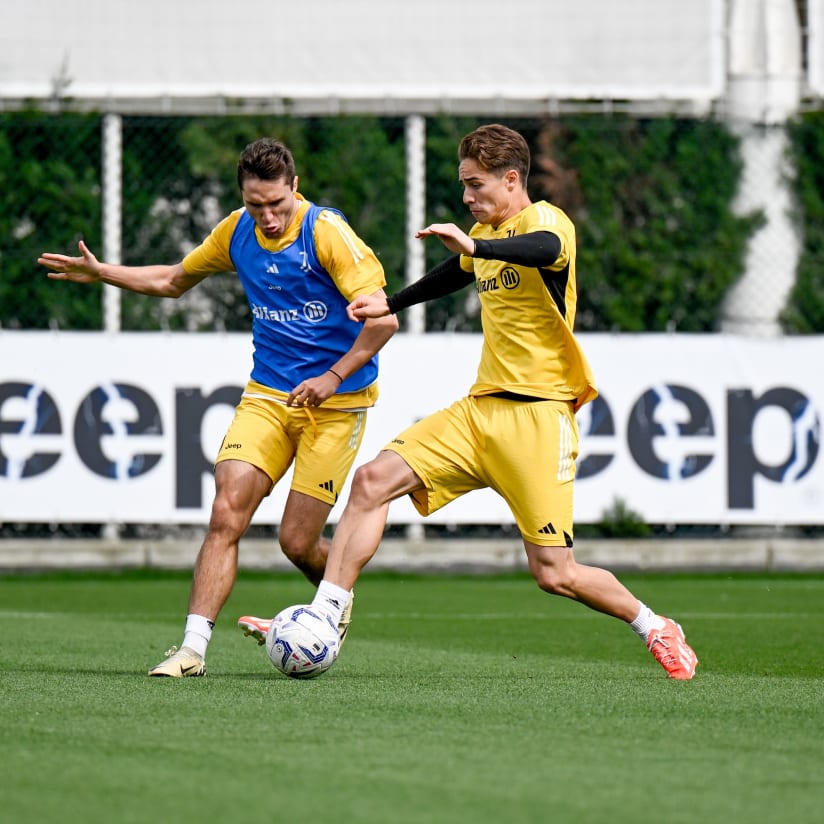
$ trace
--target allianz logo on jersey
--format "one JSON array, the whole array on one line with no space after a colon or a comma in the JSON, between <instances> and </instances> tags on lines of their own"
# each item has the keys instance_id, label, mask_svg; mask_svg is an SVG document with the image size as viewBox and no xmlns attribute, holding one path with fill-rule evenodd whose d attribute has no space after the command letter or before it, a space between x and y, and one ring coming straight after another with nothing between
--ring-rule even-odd
<instances>
[{"instance_id":1,"label":"allianz logo on jersey","mask_svg":"<svg viewBox=\"0 0 824 824\"><path fill-rule=\"evenodd\" d=\"M310 301L304 304L302 308L276 309L252 303L251 310L253 315L256 319L278 323L286 323L301 320L301 317L311 323L317 323L322 321L328 316L328 307L322 301Z\"/></svg>"},{"instance_id":2,"label":"allianz logo on jersey","mask_svg":"<svg viewBox=\"0 0 824 824\"><path fill-rule=\"evenodd\" d=\"M520 284L520 276L517 270L510 266L506 266L499 273L485 279L476 282L476 289L479 294L497 290L502 286L508 290L517 288Z\"/></svg>"}]
</instances>

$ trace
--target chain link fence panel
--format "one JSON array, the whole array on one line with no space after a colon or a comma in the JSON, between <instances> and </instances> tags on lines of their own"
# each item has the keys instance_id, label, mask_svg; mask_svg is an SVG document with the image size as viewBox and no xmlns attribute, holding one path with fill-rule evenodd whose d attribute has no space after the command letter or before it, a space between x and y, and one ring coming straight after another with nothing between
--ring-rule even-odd
<instances>
[{"instance_id":1,"label":"chain link fence panel","mask_svg":"<svg viewBox=\"0 0 824 824\"><path fill-rule=\"evenodd\" d=\"M0 187L5 207L0 214L0 326L12 329L104 329L103 290L49 280L35 259L44 251L71 253L81 238L101 257L106 250L104 192L115 173L122 213L118 216L120 261L134 265L176 262L202 240L219 219L241 205L235 178L237 156L245 144L264 134L276 135L292 147L297 161L301 191L313 201L337 206L382 259L391 291L402 286L406 251L404 119L369 117L122 117L121 153L114 173L107 166L102 115L0 113ZM550 199L570 212L579 229L580 331L718 331L732 315L738 332L776 321L790 288L802 238L798 211L790 212L786 183L795 174L775 152L753 151L759 136L740 137L719 122L670 118L647 119L603 115L506 121L523 132L533 148L532 197ZM238 280L230 273L210 278L179 300L158 299L122 292L119 297L122 330L239 331L249 329L249 310ZM456 178L456 148L461 136L480 122L476 118L427 118L426 129L426 219L470 225ZM478 306L474 294L459 294L427 306L426 325L431 330L478 330ZM443 249L427 244L426 266L441 260ZM782 286L776 291L774 261L781 261ZM764 265L764 241L773 265Z\"/></svg>"}]
</instances>

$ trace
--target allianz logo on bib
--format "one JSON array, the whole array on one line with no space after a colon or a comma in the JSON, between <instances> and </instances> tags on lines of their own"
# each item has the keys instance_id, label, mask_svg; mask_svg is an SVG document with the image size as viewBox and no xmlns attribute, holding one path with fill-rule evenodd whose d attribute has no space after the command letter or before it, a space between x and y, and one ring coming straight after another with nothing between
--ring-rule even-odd
<instances>
[{"instance_id":1,"label":"allianz logo on bib","mask_svg":"<svg viewBox=\"0 0 824 824\"><path fill-rule=\"evenodd\" d=\"M275 309L265 306L253 304L251 310L254 317L258 319L278 323L286 323L301 320L301 310L296 308L284 309ZM328 307L321 301L309 301L302 307L302 317L312 323L318 323L326 319L328 315Z\"/></svg>"},{"instance_id":2,"label":"allianz logo on bib","mask_svg":"<svg viewBox=\"0 0 824 824\"><path fill-rule=\"evenodd\" d=\"M328 308L323 302L317 301L310 301L304 304L303 311L304 317L310 322L315 323L323 321L328 316Z\"/></svg>"},{"instance_id":3,"label":"allianz logo on bib","mask_svg":"<svg viewBox=\"0 0 824 824\"><path fill-rule=\"evenodd\" d=\"M276 322L284 322L299 321L299 309L274 309L264 306L253 304L251 310L254 317L260 320Z\"/></svg>"}]
</instances>

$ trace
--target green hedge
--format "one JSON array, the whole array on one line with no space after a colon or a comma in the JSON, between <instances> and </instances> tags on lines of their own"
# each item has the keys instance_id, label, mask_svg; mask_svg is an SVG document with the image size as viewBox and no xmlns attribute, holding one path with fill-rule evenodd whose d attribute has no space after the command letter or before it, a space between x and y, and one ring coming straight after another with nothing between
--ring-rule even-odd
<instances>
[{"instance_id":1,"label":"green hedge","mask_svg":"<svg viewBox=\"0 0 824 824\"><path fill-rule=\"evenodd\" d=\"M80 236L99 246L101 215L100 158L101 142L99 117L69 116L59 118L27 113L21 114L0 114L0 252L0 325L7 328L42 329L48 328L99 329L102 323L101 299L98 289L70 288L49 280L35 261L42 252L75 249Z\"/></svg>"},{"instance_id":2,"label":"green hedge","mask_svg":"<svg viewBox=\"0 0 824 824\"><path fill-rule=\"evenodd\" d=\"M583 116L554 119L504 121L523 132L534 151L530 190L533 199L548 198L568 211L579 227L579 331L712 331L718 327L721 298L743 270L746 243L761 217L735 217L731 205L741 171L737 140L718 122L666 118L641 120L620 116ZM294 150L303 192L314 201L339 206L384 263L391 292L403 285L406 250L404 118L345 117L314 119L259 117L221 118L125 117L123 121L123 261L134 264L176 261L203 238L219 217L240 205L235 179L236 158L242 146L264 133L282 137ZM0 114L0 185L5 207L0 214L0 324L7 328L96 329L102 325L100 289L49 281L34 260L43 251L72 251L81 236L101 255L101 121L98 115ZM123 293L123 329L249 329L248 308L235 277L213 277L179 301L154 299ZM470 226L457 177L457 148L460 138L484 119L439 117L427 120L427 221L453 221ZM469 289L427 306L429 329L478 330L478 301ZM794 145L811 156L798 158L809 188L821 190L822 131L800 126ZM432 265L446 254L440 243L426 241L426 264ZM816 288L814 256L809 255L805 272ZM819 208L801 219L821 225ZM817 327L824 314L819 298ZM802 298L806 310L814 303Z\"/></svg>"},{"instance_id":3,"label":"green hedge","mask_svg":"<svg viewBox=\"0 0 824 824\"><path fill-rule=\"evenodd\" d=\"M800 334L824 334L824 110L804 114L793 121L789 126L790 150L790 165L795 171L793 182L796 198L796 223L802 235L802 251L795 284L782 317L784 332Z\"/></svg>"},{"instance_id":4,"label":"green hedge","mask_svg":"<svg viewBox=\"0 0 824 824\"><path fill-rule=\"evenodd\" d=\"M748 239L763 220L762 215L736 216L731 208L741 171L738 141L721 124L712 121L593 116L511 124L523 131L534 149L530 188L533 199L545 198L565 209L576 223L579 247L578 260L579 302L576 329L594 331L667 331L708 332L718 330L722 297L743 271ZM453 220L468 226L457 183L455 151L459 137L478 122L437 120L429 124L428 199L431 220ZM430 328L479 329L476 305L463 294L443 299L427 309ZM444 250L430 247L428 253L429 263Z\"/></svg>"}]
</instances>

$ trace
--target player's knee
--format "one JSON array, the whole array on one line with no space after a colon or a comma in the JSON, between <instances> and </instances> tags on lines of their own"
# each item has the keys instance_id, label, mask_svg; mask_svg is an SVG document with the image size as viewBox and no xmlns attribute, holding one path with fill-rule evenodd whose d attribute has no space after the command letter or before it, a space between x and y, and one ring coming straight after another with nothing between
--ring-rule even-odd
<instances>
[{"instance_id":1,"label":"player's knee","mask_svg":"<svg viewBox=\"0 0 824 824\"><path fill-rule=\"evenodd\" d=\"M249 519L232 501L230 497L222 495L215 498L212 507L209 526L210 532L224 534L233 539L239 538L247 528Z\"/></svg>"},{"instance_id":2,"label":"player's knee","mask_svg":"<svg viewBox=\"0 0 824 824\"><path fill-rule=\"evenodd\" d=\"M293 563L297 563L309 555L314 549L316 542L315 536L309 536L305 531L282 524L279 530L278 539L281 549L285 556L290 559Z\"/></svg>"},{"instance_id":3,"label":"player's knee","mask_svg":"<svg viewBox=\"0 0 824 824\"><path fill-rule=\"evenodd\" d=\"M359 467L353 475L349 500L349 504L367 508L372 505L382 503L386 484L383 473L374 460Z\"/></svg>"},{"instance_id":4,"label":"player's knee","mask_svg":"<svg viewBox=\"0 0 824 824\"><path fill-rule=\"evenodd\" d=\"M575 591L574 577L568 565L550 565L542 564L533 570L533 575L539 588L543 591L550 594L568 597Z\"/></svg>"}]
</instances>

